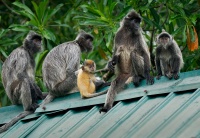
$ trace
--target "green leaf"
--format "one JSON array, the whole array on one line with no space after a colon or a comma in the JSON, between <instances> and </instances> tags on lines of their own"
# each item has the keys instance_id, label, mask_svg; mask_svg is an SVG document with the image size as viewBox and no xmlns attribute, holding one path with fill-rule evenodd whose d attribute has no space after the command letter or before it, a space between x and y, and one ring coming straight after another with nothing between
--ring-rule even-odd
<instances>
[{"instance_id":1,"label":"green leaf","mask_svg":"<svg viewBox=\"0 0 200 138\"><path fill-rule=\"evenodd\" d=\"M114 9L118 3L119 2L113 2L110 7L110 15L112 15L112 13L114 10Z\"/></svg>"},{"instance_id":2,"label":"green leaf","mask_svg":"<svg viewBox=\"0 0 200 138\"><path fill-rule=\"evenodd\" d=\"M25 11L33 16L36 16L34 14L30 9L30 8L23 4L19 2L13 2L12 4L19 7L20 8L24 9Z\"/></svg>"},{"instance_id":3,"label":"green leaf","mask_svg":"<svg viewBox=\"0 0 200 138\"><path fill-rule=\"evenodd\" d=\"M182 36L182 41L185 42L186 42L187 37L186 34L186 26L187 28L186 24L183 29Z\"/></svg>"},{"instance_id":4,"label":"green leaf","mask_svg":"<svg viewBox=\"0 0 200 138\"><path fill-rule=\"evenodd\" d=\"M0 48L0 52L1 52L3 56L7 58L8 56L3 49Z\"/></svg>"},{"instance_id":5,"label":"green leaf","mask_svg":"<svg viewBox=\"0 0 200 138\"><path fill-rule=\"evenodd\" d=\"M91 20L92 21L86 20L88 21L78 23L81 25L88 25L101 26L110 26L105 22L101 21L97 21Z\"/></svg>"},{"instance_id":6,"label":"green leaf","mask_svg":"<svg viewBox=\"0 0 200 138\"><path fill-rule=\"evenodd\" d=\"M38 15L39 15L38 7L36 3L33 1L31 1L35 11L38 18L40 19Z\"/></svg>"},{"instance_id":7,"label":"green leaf","mask_svg":"<svg viewBox=\"0 0 200 138\"><path fill-rule=\"evenodd\" d=\"M36 72L40 70L42 68L42 64L45 58L48 53L48 50L46 50L36 56L35 60L36 62L36 68L35 66Z\"/></svg>"},{"instance_id":8,"label":"green leaf","mask_svg":"<svg viewBox=\"0 0 200 138\"><path fill-rule=\"evenodd\" d=\"M115 19L120 20L128 13L128 10L129 12L131 8L132 10L132 6L128 6L124 8L117 17L117 18Z\"/></svg>"},{"instance_id":9,"label":"green leaf","mask_svg":"<svg viewBox=\"0 0 200 138\"><path fill-rule=\"evenodd\" d=\"M64 4L60 4L58 5L52 10L49 9L48 13L46 13L43 19L43 25L45 25L48 20L58 11L60 10L60 9L63 5Z\"/></svg>"},{"instance_id":10,"label":"green leaf","mask_svg":"<svg viewBox=\"0 0 200 138\"><path fill-rule=\"evenodd\" d=\"M23 32L28 32L30 29L28 27L24 26L14 26L16 27L12 27L11 30Z\"/></svg>"},{"instance_id":11,"label":"green leaf","mask_svg":"<svg viewBox=\"0 0 200 138\"><path fill-rule=\"evenodd\" d=\"M47 8L47 4L50 2L47 0L43 1L45 2L40 2L38 12L38 17L41 23L41 25L44 20L44 15L47 13L45 13Z\"/></svg>"},{"instance_id":12,"label":"green leaf","mask_svg":"<svg viewBox=\"0 0 200 138\"><path fill-rule=\"evenodd\" d=\"M5 47L18 44L17 42L12 40L13 39L6 38L8 39L4 39L0 41L0 45L3 47Z\"/></svg>"},{"instance_id":13,"label":"green leaf","mask_svg":"<svg viewBox=\"0 0 200 138\"><path fill-rule=\"evenodd\" d=\"M152 8L150 8L151 13L156 23L159 23L160 19L160 18L156 11Z\"/></svg>"},{"instance_id":14,"label":"green leaf","mask_svg":"<svg viewBox=\"0 0 200 138\"><path fill-rule=\"evenodd\" d=\"M0 38L5 35L8 31L8 29L1 29L0 32Z\"/></svg>"},{"instance_id":15,"label":"green leaf","mask_svg":"<svg viewBox=\"0 0 200 138\"><path fill-rule=\"evenodd\" d=\"M42 35L47 39L52 40L54 43L56 39L56 38L54 34L49 30L46 29L42 31Z\"/></svg>"}]
</instances>

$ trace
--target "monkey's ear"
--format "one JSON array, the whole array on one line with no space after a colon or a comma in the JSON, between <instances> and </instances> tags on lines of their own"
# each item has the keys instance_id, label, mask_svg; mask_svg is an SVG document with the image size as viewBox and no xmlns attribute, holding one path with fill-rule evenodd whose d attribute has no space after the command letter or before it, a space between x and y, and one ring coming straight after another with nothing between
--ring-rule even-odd
<instances>
[{"instance_id":1,"label":"monkey's ear","mask_svg":"<svg viewBox=\"0 0 200 138\"><path fill-rule=\"evenodd\" d=\"M165 29L162 29L162 32L166 32Z\"/></svg>"},{"instance_id":2,"label":"monkey's ear","mask_svg":"<svg viewBox=\"0 0 200 138\"><path fill-rule=\"evenodd\" d=\"M158 38L156 36L155 38L155 42L157 42Z\"/></svg>"}]
</instances>

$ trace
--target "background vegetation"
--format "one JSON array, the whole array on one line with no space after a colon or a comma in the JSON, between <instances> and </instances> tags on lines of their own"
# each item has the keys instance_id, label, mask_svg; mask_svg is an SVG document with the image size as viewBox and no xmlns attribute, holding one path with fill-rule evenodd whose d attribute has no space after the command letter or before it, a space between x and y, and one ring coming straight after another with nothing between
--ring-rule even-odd
<instances>
[{"instance_id":1,"label":"background vegetation","mask_svg":"<svg viewBox=\"0 0 200 138\"><path fill-rule=\"evenodd\" d=\"M11 52L14 49L21 46L22 42L29 30L34 30L43 36L43 52L37 55L36 59L36 79L38 84L44 92L46 89L43 84L42 79L41 68L43 60L48 52L57 45L64 42L74 40L79 30L82 29L92 34L95 38L94 45L94 49L92 53L82 55L82 61L86 58L93 59L97 64L98 69L104 67L106 63L112 55L113 38L119 26L119 22L130 9L135 9L143 18L142 27L144 32L143 32L150 50L152 59L154 58L154 52L155 46L154 39L158 33L160 33L163 28L175 37L173 38L178 42L183 54L185 65L182 71L186 71L198 69L200 68L200 51L198 48L198 39L200 35L200 1L194 0L65 0L67 1L59 0L54 1L42 0L27 1L25 0L18 0L14 1L10 0L0 0L0 70L2 65L2 64L6 58ZM0 79L0 106L5 106L10 104ZM152 62L152 73L155 74L154 62Z\"/></svg>"}]
</instances>

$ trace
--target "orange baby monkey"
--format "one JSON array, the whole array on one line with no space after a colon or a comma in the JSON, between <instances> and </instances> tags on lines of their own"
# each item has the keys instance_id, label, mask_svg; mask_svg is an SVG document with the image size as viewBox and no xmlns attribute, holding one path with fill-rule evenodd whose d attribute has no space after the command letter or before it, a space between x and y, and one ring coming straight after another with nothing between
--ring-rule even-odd
<instances>
[{"instance_id":1,"label":"orange baby monkey","mask_svg":"<svg viewBox=\"0 0 200 138\"><path fill-rule=\"evenodd\" d=\"M95 93L96 89L95 83L98 81L96 79L94 73L96 70L96 65L94 61L92 60L85 60L83 65L81 69L79 70L77 79L77 83L81 96L81 98L90 98L94 97L107 93L107 90L102 92Z\"/></svg>"}]
</instances>

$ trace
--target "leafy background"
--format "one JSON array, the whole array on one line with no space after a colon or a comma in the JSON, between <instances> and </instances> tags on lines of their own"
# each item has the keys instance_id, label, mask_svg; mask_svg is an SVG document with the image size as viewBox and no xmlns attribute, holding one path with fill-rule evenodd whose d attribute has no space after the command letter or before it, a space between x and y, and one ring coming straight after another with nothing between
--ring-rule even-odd
<instances>
[{"instance_id":1,"label":"leafy background","mask_svg":"<svg viewBox=\"0 0 200 138\"><path fill-rule=\"evenodd\" d=\"M113 38L119 26L120 21L127 13L131 9L135 9L142 16L143 20L141 25L143 29L143 34L149 47L152 59L152 67L151 71L155 76L155 66L153 61L154 57L155 42L154 41L156 34L160 33L163 28L172 35L179 45L183 54L185 65L181 71L183 72L198 69L200 68L200 51L198 48L198 42L200 35L200 0L122 0L59 0L55 1L41 0L28 1L22 0L0 0L0 70L3 63L6 58L13 50L21 45L24 38L29 30L34 30L43 36L43 52L42 52L36 56L36 80L42 91L47 91L43 84L41 71L42 63L45 57L50 50L57 45L64 42L74 40L79 30L83 29L93 35L95 39L93 43L94 45L94 49L92 53L82 55L82 61L86 58L93 59L97 65L97 69L103 68L111 56L112 54ZM0 79L0 107L11 104L5 93L3 86Z\"/></svg>"}]
</instances>

